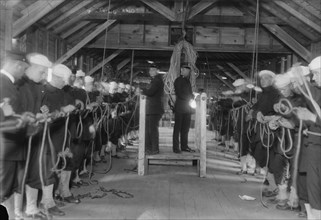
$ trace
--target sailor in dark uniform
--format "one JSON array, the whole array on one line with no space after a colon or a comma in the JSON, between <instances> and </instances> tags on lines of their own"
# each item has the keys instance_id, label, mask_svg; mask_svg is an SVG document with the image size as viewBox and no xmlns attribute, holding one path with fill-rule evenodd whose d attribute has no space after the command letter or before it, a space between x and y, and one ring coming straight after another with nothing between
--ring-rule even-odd
<instances>
[{"instance_id":1,"label":"sailor in dark uniform","mask_svg":"<svg viewBox=\"0 0 321 220\"><path fill-rule=\"evenodd\" d=\"M31 112L36 115L36 114L40 115L41 101L43 96L44 88L43 81L47 75L48 69L53 65L46 56L36 53L32 53L27 55L27 59L30 65L27 69L25 76L22 80L21 85L19 88L19 97L24 112ZM31 145L30 154L30 159L29 166L25 168L28 169L26 181L26 210L25 212L28 217L39 219L47 219L46 215L38 209L37 204L38 194L38 190L41 190L41 183L39 173L39 164L38 160L40 153L40 147L42 136L42 131L33 136ZM27 147L29 142L28 137L26 137L24 147L28 148ZM51 209L49 214L56 214L56 210ZM33 132L37 132L36 126ZM61 216L62 212L58 210Z\"/></svg>"},{"instance_id":2,"label":"sailor in dark uniform","mask_svg":"<svg viewBox=\"0 0 321 220\"><path fill-rule=\"evenodd\" d=\"M2 132L0 151L0 203L5 202L14 193L15 209L15 213L16 217L21 217L22 213L19 209L19 201L21 201L21 185L25 162L26 149L21 147L23 144L18 137L25 134L19 130L14 132ZM12 107L13 111L18 114L22 113L19 97L19 92L17 87L17 83L23 76L28 65L24 54L12 52L7 52L3 67L0 71L0 101L1 103L8 99L9 99L9 103ZM8 117L4 117L5 121Z\"/></svg>"},{"instance_id":3,"label":"sailor in dark uniform","mask_svg":"<svg viewBox=\"0 0 321 220\"><path fill-rule=\"evenodd\" d=\"M176 98L175 107L174 106L175 112L175 122L173 136L173 153L181 153L181 151L194 152L188 145L188 133L190 128L192 109L189 103L194 97L190 81L190 76L191 68L187 65L183 65L181 68L181 76L176 79L174 83L174 86Z\"/></svg>"},{"instance_id":4,"label":"sailor in dark uniform","mask_svg":"<svg viewBox=\"0 0 321 220\"><path fill-rule=\"evenodd\" d=\"M304 120L308 127L307 132L308 136L306 145L301 147L306 147L306 151L305 160L307 172L306 179L306 185L308 197L308 203L310 204L311 208L310 212L311 216L307 216L312 219L320 219L321 215L321 135L321 120L320 116L321 98L321 55L312 60L309 67L313 75L312 79L314 80L316 85L314 86L308 83L308 86L311 93L312 98L315 102L314 106L309 99L306 100L309 108L301 108L297 110L297 115L299 119ZM299 84L303 85L302 77L297 77ZM295 75L298 73L294 73Z\"/></svg>"},{"instance_id":5,"label":"sailor in dark uniform","mask_svg":"<svg viewBox=\"0 0 321 220\"><path fill-rule=\"evenodd\" d=\"M46 143L46 148L43 159L43 173L44 181L43 194L41 204L46 210L53 209L51 208L58 209L53 198L53 190L54 184L57 184L56 174L52 170L53 166L57 159L57 154L63 150L62 148L66 132L65 128L66 118L57 118L49 126L50 131L49 134L53 144L53 148L51 148L49 143ZM53 66L51 78L44 88L44 95L41 104L41 110L46 113L61 112L68 113L75 110L75 104L73 98L61 89L68 83L71 74L71 70L63 64L58 64ZM59 192L64 201L68 202L79 203L71 194L69 190L69 183L71 171L63 170L61 172L59 186Z\"/></svg>"},{"instance_id":6,"label":"sailor in dark uniform","mask_svg":"<svg viewBox=\"0 0 321 220\"><path fill-rule=\"evenodd\" d=\"M151 66L149 69L149 73L152 79L149 85L146 89L142 89L142 94L146 96L146 121L145 138L146 154L155 154L159 153L159 133L158 129L160 120L164 111L163 103L164 83L162 77L162 75L158 74L158 70L156 66Z\"/></svg>"}]
</instances>

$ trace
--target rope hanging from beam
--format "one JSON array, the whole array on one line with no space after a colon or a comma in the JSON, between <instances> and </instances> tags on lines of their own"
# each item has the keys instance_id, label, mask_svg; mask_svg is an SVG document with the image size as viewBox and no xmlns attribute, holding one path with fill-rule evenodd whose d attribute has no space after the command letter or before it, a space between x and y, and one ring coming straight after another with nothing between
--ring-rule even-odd
<instances>
[{"instance_id":1,"label":"rope hanging from beam","mask_svg":"<svg viewBox=\"0 0 321 220\"><path fill-rule=\"evenodd\" d=\"M104 70L105 63L106 49L108 34L108 28L106 28L105 32L104 47L103 54L103 58L101 70L101 76L100 80L102 81L103 80ZM107 21L109 20L110 6L111 1L109 0L108 5L107 17Z\"/></svg>"},{"instance_id":2,"label":"rope hanging from beam","mask_svg":"<svg viewBox=\"0 0 321 220\"><path fill-rule=\"evenodd\" d=\"M259 18L260 14L259 7L260 2L261 1L257 0L256 12L255 23L254 38L252 62L251 75L251 82L255 84L256 85L258 85L258 77L257 73L258 69L258 47L259 29ZM257 100L257 92L255 92L255 97ZM250 101L252 98L252 93L250 93Z\"/></svg>"},{"instance_id":3,"label":"rope hanging from beam","mask_svg":"<svg viewBox=\"0 0 321 220\"><path fill-rule=\"evenodd\" d=\"M191 68L190 80L193 91L196 92L196 79L199 75L199 71L196 66L196 62L198 55L197 51L194 48L186 39L186 32L185 25L189 15L189 10L188 8L189 4L189 0L187 2L184 8L183 14L182 29L182 35L181 40L174 47L170 62L170 67L168 73L165 78L164 85L165 83L164 89L165 93L170 95L174 95L174 82L176 78L180 76L180 70L181 62L187 63Z\"/></svg>"}]
</instances>

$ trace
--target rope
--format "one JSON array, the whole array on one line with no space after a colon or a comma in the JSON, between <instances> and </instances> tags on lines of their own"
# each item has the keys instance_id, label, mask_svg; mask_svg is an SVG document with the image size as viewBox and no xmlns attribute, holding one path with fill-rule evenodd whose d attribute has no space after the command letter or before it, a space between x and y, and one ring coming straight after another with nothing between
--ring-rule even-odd
<instances>
[{"instance_id":1,"label":"rope","mask_svg":"<svg viewBox=\"0 0 321 220\"><path fill-rule=\"evenodd\" d=\"M258 54L259 30L259 19L260 15L259 6L260 3L259 0L257 0L256 9L255 25L254 40L253 46L254 44L253 51L252 63L251 74L251 80L253 83L254 79L254 76L257 71L258 65ZM258 83L258 77L256 74L255 79L256 86ZM250 91L250 100L252 100L252 94ZM255 92L255 97L257 100L257 92Z\"/></svg>"},{"instance_id":2,"label":"rope","mask_svg":"<svg viewBox=\"0 0 321 220\"><path fill-rule=\"evenodd\" d=\"M293 172L292 177L293 175L293 179L292 184L294 188L298 191L297 187L297 183L298 167L299 158L301 146L302 132L303 122L304 121L300 120L299 125L298 138L297 147L294 158Z\"/></svg>"},{"instance_id":3,"label":"rope","mask_svg":"<svg viewBox=\"0 0 321 220\"><path fill-rule=\"evenodd\" d=\"M24 172L22 182L21 194L22 196L20 201L19 202L19 210L23 210L23 196L25 192L26 179L28 172L29 165L30 161L31 150L32 144L31 146L32 142L33 136L30 136L28 140L28 147L26 159L26 163Z\"/></svg>"},{"instance_id":4,"label":"rope","mask_svg":"<svg viewBox=\"0 0 321 220\"><path fill-rule=\"evenodd\" d=\"M46 119L44 126L43 134L42 139L41 145L39 158L38 162L39 164L40 180L41 181L42 189L45 187L44 179L43 174L43 166L42 162L43 158L43 153L45 145L46 134L48 126L48 123Z\"/></svg>"},{"instance_id":5,"label":"rope","mask_svg":"<svg viewBox=\"0 0 321 220\"><path fill-rule=\"evenodd\" d=\"M106 28L105 32L104 47L103 54L103 58L101 70L101 76L100 80L102 81L103 77L103 72L105 63L103 62L105 62L106 50L108 34L108 28ZM109 0L108 3L107 22L109 19L110 7L111 1Z\"/></svg>"}]
</instances>

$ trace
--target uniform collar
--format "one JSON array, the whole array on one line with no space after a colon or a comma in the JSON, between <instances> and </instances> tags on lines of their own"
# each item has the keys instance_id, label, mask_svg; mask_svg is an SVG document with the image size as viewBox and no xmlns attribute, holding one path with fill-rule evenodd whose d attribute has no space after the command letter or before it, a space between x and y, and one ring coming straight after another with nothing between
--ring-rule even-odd
<instances>
[{"instance_id":1,"label":"uniform collar","mask_svg":"<svg viewBox=\"0 0 321 220\"><path fill-rule=\"evenodd\" d=\"M15 80L14 78L10 73L3 69L2 70L1 68L0 73L8 77L13 84L14 84Z\"/></svg>"}]
</instances>

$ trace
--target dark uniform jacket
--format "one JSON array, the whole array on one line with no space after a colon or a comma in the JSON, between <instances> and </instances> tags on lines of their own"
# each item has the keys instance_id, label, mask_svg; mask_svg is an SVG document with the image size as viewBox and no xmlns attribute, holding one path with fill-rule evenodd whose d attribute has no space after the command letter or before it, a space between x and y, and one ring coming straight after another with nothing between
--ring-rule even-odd
<instances>
[{"instance_id":1,"label":"dark uniform jacket","mask_svg":"<svg viewBox=\"0 0 321 220\"><path fill-rule=\"evenodd\" d=\"M177 78L174 83L174 87L176 96L175 109L175 113L192 113L192 109L189 104L190 100L194 98L191 85L189 79L182 76L181 76Z\"/></svg>"},{"instance_id":2,"label":"dark uniform jacket","mask_svg":"<svg viewBox=\"0 0 321 220\"><path fill-rule=\"evenodd\" d=\"M45 105L49 108L49 112L59 111L60 113L61 108L70 104L73 105L75 104L73 98L68 94L61 89L56 88L49 84L46 84L44 88L44 97L43 95L41 106ZM51 139L55 148L58 153L59 151L62 146L65 133L65 123L66 119L64 118L54 119L53 123L51 123L49 127L50 131Z\"/></svg>"},{"instance_id":3,"label":"dark uniform jacket","mask_svg":"<svg viewBox=\"0 0 321 220\"><path fill-rule=\"evenodd\" d=\"M24 135L24 131L21 130L13 132L3 132L0 149L0 160L15 161L25 160L26 153L26 149L23 148L23 138L19 139L18 136ZM17 86L11 82L11 81L6 75L0 74L0 102L3 102L3 98L9 98L11 102L9 102L13 109L15 113L19 114L23 113L19 101L19 92Z\"/></svg>"},{"instance_id":4,"label":"dark uniform jacket","mask_svg":"<svg viewBox=\"0 0 321 220\"><path fill-rule=\"evenodd\" d=\"M263 88L262 87L263 91L262 93L258 95L258 99L252 109L254 110L254 117L256 117L256 113L260 111L264 116L270 115L274 115L275 113L273 106L279 101L280 97L280 95L277 89L272 86L268 86L270 87Z\"/></svg>"},{"instance_id":5,"label":"dark uniform jacket","mask_svg":"<svg viewBox=\"0 0 321 220\"><path fill-rule=\"evenodd\" d=\"M41 104L42 99L44 94L44 85L35 82L26 77L25 76L22 80L21 85L19 88L19 98L21 102L21 108L22 108L24 112L30 112L35 114L40 112Z\"/></svg>"},{"instance_id":6,"label":"dark uniform jacket","mask_svg":"<svg viewBox=\"0 0 321 220\"><path fill-rule=\"evenodd\" d=\"M147 96L146 101L146 114L163 114L164 112L163 101L164 85L163 80L161 75L157 75L153 78L152 78L151 82L147 88L145 89L143 89L142 93Z\"/></svg>"}]
</instances>

